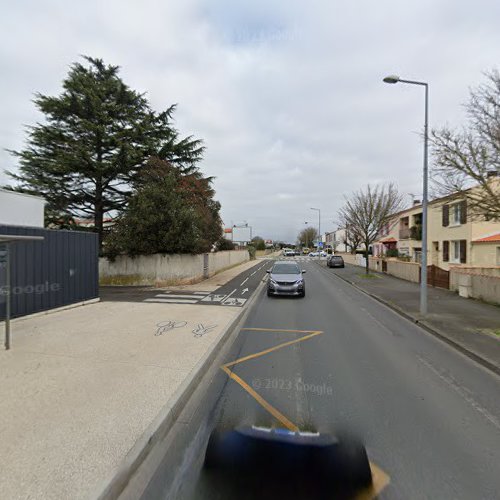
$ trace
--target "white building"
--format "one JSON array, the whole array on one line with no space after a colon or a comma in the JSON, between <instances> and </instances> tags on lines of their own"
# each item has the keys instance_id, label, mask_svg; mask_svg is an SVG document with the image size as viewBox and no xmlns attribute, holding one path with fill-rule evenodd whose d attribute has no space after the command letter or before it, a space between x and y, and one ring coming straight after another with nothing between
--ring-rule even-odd
<instances>
[{"instance_id":1,"label":"white building","mask_svg":"<svg viewBox=\"0 0 500 500\"><path fill-rule=\"evenodd\" d=\"M44 198L27 194L10 191L0 188L0 224L17 226L44 227L44 210L46 202Z\"/></svg>"}]
</instances>

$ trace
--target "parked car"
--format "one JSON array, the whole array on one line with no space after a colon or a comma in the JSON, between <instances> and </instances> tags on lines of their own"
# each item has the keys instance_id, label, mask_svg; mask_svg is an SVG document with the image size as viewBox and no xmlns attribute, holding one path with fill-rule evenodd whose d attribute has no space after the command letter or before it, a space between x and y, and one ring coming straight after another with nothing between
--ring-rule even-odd
<instances>
[{"instance_id":1,"label":"parked car","mask_svg":"<svg viewBox=\"0 0 500 500\"><path fill-rule=\"evenodd\" d=\"M336 255L330 255L327 259L327 266L331 268L335 267L344 268L345 266L344 261L342 256Z\"/></svg>"},{"instance_id":2,"label":"parked car","mask_svg":"<svg viewBox=\"0 0 500 500\"><path fill-rule=\"evenodd\" d=\"M311 257L318 257L319 253L320 252L313 251L315 252L310 252L308 256Z\"/></svg>"},{"instance_id":3,"label":"parked car","mask_svg":"<svg viewBox=\"0 0 500 500\"><path fill-rule=\"evenodd\" d=\"M328 255L326 251L321 251L319 255L322 257L327 257Z\"/></svg>"},{"instance_id":4,"label":"parked car","mask_svg":"<svg viewBox=\"0 0 500 500\"><path fill-rule=\"evenodd\" d=\"M283 254L286 257L294 256L295 254L294 250L293 250L288 249L284 251Z\"/></svg>"},{"instance_id":5,"label":"parked car","mask_svg":"<svg viewBox=\"0 0 500 500\"><path fill-rule=\"evenodd\" d=\"M305 249L304 247L302 251L303 255L307 255L309 254L311 250L310 249L306 247Z\"/></svg>"},{"instance_id":6,"label":"parked car","mask_svg":"<svg viewBox=\"0 0 500 500\"><path fill-rule=\"evenodd\" d=\"M269 275L267 290L267 296L280 295L290 295L304 297L305 295L305 284L303 275L306 271L300 269L296 262L284 261L277 261L270 270L266 271Z\"/></svg>"}]
</instances>

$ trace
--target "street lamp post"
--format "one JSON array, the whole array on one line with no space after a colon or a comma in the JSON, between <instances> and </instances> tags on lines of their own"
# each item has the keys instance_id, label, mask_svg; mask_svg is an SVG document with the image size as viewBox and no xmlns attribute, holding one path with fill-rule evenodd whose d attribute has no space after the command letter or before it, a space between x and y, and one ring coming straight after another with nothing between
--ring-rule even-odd
<instances>
[{"instance_id":1,"label":"street lamp post","mask_svg":"<svg viewBox=\"0 0 500 500\"><path fill-rule=\"evenodd\" d=\"M321 211L319 208L315 208L311 207L311 210L317 211L318 213L318 230L319 234L318 238L321 238ZM320 259L319 248L319 239L318 242L318 259Z\"/></svg>"},{"instance_id":2,"label":"street lamp post","mask_svg":"<svg viewBox=\"0 0 500 500\"><path fill-rule=\"evenodd\" d=\"M402 79L394 75L389 75L382 80L386 83L392 84L399 83L404 83L414 85L424 86L425 90L424 136L424 149L423 172L423 189L422 212L422 242L421 265L420 300L420 311L421 315L426 315L428 310L427 303L427 224L428 202L428 89L429 85L425 82Z\"/></svg>"},{"instance_id":3,"label":"street lamp post","mask_svg":"<svg viewBox=\"0 0 500 500\"><path fill-rule=\"evenodd\" d=\"M305 236L305 240L306 244L305 247L308 248L308 234L306 229ZM307 226L308 222L306 221L303 223ZM305 228L307 229L307 227Z\"/></svg>"}]
</instances>

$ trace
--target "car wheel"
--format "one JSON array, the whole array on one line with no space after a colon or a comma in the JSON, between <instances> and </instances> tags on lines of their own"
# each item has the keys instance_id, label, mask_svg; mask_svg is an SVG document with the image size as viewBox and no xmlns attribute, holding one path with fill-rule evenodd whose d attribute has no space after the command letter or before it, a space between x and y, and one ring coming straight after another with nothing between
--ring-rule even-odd
<instances>
[{"instance_id":1,"label":"car wheel","mask_svg":"<svg viewBox=\"0 0 500 500\"><path fill-rule=\"evenodd\" d=\"M267 291L267 296L270 297L273 295L271 293L268 289Z\"/></svg>"},{"instance_id":2,"label":"car wheel","mask_svg":"<svg viewBox=\"0 0 500 500\"><path fill-rule=\"evenodd\" d=\"M305 296L305 289L300 295L301 298L304 298Z\"/></svg>"}]
</instances>

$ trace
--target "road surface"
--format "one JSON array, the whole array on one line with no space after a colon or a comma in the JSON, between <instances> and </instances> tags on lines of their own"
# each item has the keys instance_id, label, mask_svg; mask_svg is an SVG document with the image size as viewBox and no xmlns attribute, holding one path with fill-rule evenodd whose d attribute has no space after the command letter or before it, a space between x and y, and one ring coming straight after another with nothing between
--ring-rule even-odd
<instances>
[{"instance_id":1,"label":"road surface","mask_svg":"<svg viewBox=\"0 0 500 500\"><path fill-rule=\"evenodd\" d=\"M267 298L263 289L238 336L237 352L232 352L225 372L221 368L220 375L228 380L215 406L199 410L214 414L219 426L258 425L287 427L288 423L302 429L316 429L322 432L334 432L346 428L363 438L370 460L390 481L377 498L386 499L500 499L500 379L420 328L336 277L343 269L327 269L312 261L299 263L306 271L306 298ZM185 471L177 497L189 499L246 498L242 493L214 487L201 470L201 459L201 454ZM251 357L235 364L230 363L247 356ZM237 374L237 380L228 378L231 373ZM255 394L259 395L265 403L257 401Z\"/></svg>"}]
</instances>

